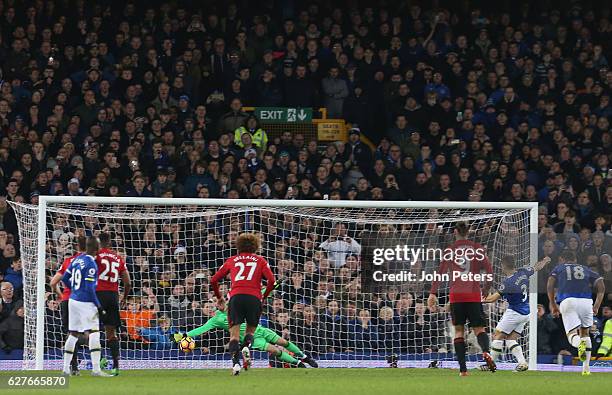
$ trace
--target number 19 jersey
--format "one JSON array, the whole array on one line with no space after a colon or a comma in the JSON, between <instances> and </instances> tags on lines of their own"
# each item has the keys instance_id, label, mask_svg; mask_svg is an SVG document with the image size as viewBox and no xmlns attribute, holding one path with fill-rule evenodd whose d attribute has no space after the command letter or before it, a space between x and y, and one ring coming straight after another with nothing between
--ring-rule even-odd
<instances>
[{"instance_id":1,"label":"number 19 jersey","mask_svg":"<svg viewBox=\"0 0 612 395\"><path fill-rule=\"evenodd\" d=\"M100 304L95 291L98 276L96 264L92 256L85 254L80 254L74 258L63 276L62 281L71 288L70 299L81 302L86 302L93 303L98 307Z\"/></svg>"},{"instance_id":2,"label":"number 19 jersey","mask_svg":"<svg viewBox=\"0 0 612 395\"><path fill-rule=\"evenodd\" d=\"M125 262L120 256L110 249L105 248L100 249L96 257L96 264L97 262L99 276L96 291L110 291L119 292L119 281L121 277L121 273L127 270Z\"/></svg>"}]
</instances>

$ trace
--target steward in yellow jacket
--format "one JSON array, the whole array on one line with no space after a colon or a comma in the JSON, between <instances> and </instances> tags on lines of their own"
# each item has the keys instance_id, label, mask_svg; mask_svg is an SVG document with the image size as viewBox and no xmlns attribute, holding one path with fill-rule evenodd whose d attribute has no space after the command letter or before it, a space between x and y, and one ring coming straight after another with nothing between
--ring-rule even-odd
<instances>
[{"instance_id":1,"label":"steward in yellow jacket","mask_svg":"<svg viewBox=\"0 0 612 395\"><path fill-rule=\"evenodd\" d=\"M245 148L244 147L241 137L244 133L249 133L251 136L253 145L255 145L261 152L265 152L267 148L268 140L267 132L261 128L259 124L259 120L254 115L250 115L245 121L244 125L236 129L234 133L234 143L241 148Z\"/></svg>"},{"instance_id":2,"label":"steward in yellow jacket","mask_svg":"<svg viewBox=\"0 0 612 395\"><path fill-rule=\"evenodd\" d=\"M597 356L600 357L612 356L612 317L606 321L606 322L603 328L602 338L602 342L597 352Z\"/></svg>"}]
</instances>

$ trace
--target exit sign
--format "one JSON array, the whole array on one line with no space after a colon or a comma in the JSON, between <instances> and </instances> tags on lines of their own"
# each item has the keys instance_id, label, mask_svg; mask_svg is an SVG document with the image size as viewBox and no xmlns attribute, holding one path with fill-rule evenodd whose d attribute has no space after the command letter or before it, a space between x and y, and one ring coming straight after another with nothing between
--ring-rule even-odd
<instances>
[{"instance_id":1,"label":"exit sign","mask_svg":"<svg viewBox=\"0 0 612 395\"><path fill-rule=\"evenodd\" d=\"M296 123L311 122L313 113L312 108L294 108L272 107L256 107L254 113L261 121L266 122L291 123Z\"/></svg>"}]
</instances>

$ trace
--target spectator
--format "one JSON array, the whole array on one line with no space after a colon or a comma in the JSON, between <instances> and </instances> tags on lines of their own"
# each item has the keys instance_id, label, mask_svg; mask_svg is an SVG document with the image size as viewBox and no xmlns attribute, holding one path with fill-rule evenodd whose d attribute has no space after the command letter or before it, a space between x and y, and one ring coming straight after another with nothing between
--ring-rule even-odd
<instances>
[{"instance_id":1,"label":"spectator","mask_svg":"<svg viewBox=\"0 0 612 395\"><path fill-rule=\"evenodd\" d=\"M248 116L245 121L243 125L235 129L234 134L234 143L241 148L247 148L243 139L243 135L247 134L250 135L251 139L253 145L262 152L265 152L268 144L268 138L267 134L261 127L258 119L254 116Z\"/></svg>"},{"instance_id":2,"label":"spectator","mask_svg":"<svg viewBox=\"0 0 612 395\"><path fill-rule=\"evenodd\" d=\"M22 301L16 303L9 316L0 322L0 348L9 353L13 350L20 350L24 348L24 307ZM7 306L4 304L3 308Z\"/></svg>"},{"instance_id":3,"label":"spectator","mask_svg":"<svg viewBox=\"0 0 612 395\"><path fill-rule=\"evenodd\" d=\"M339 68L332 66L329 70L329 75L322 80L322 90L324 97L324 104L328 112L328 117L333 119L342 117L344 103L345 99L349 96L349 92L347 84L344 80L339 78Z\"/></svg>"},{"instance_id":4,"label":"spectator","mask_svg":"<svg viewBox=\"0 0 612 395\"><path fill-rule=\"evenodd\" d=\"M298 323L296 333L297 339L300 339L300 348L309 355L316 355L325 352L326 348L325 340L317 318L316 310L310 305L306 305L302 313L303 318Z\"/></svg>"},{"instance_id":5,"label":"spectator","mask_svg":"<svg viewBox=\"0 0 612 395\"><path fill-rule=\"evenodd\" d=\"M363 309L359 311L359 312L356 320L349 323L349 328L354 333L354 337L351 349L355 352L364 350L373 351L377 351L378 349L379 335L376 328L371 321L371 314L369 310Z\"/></svg>"},{"instance_id":6,"label":"spectator","mask_svg":"<svg viewBox=\"0 0 612 395\"><path fill-rule=\"evenodd\" d=\"M319 248L328 252L330 260L335 268L339 268L345 265L347 255L352 254L360 255L361 251L361 245L354 239L348 236L346 226L342 223L336 224L333 231L334 233L330 238L319 245Z\"/></svg>"},{"instance_id":7,"label":"spectator","mask_svg":"<svg viewBox=\"0 0 612 395\"><path fill-rule=\"evenodd\" d=\"M6 281L0 282L0 294L1 300L0 321L2 321L11 315L11 314L19 302L19 300L14 294L14 288L11 282Z\"/></svg>"},{"instance_id":8,"label":"spectator","mask_svg":"<svg viewBox=\"0 0 612 395\"><path fill-rule=\"evenodd\" d=\"M327 337L325 342L327 347L327 352L339 352L347 348L346 337L348 335L347 330L347 323L345 318L341 314L340 304L335 300L330 300L327 304L327 309L322 317L322 323L325 328L325 333Z\"/></svg>"},{"instance_id":9,"label":"spectator","mask_svg":"<svg viewBox=\"0 0 612 395\"><path fill-rule=\"evenodd\" d=\"M240 99L236 98L231 101L230 106L230 111L222 116L219 121L219 133L233 133L239 128L243 126L248 116L245 112L242 111L242 103Z\"/></svg>"},{"instance_id":10,"label":"spectator","mask_svg":"<svg viewBox=\"0 0 612 395\"><path fill-rule=\"evenodd\" d=\"M144 340L139 331L143 328L149 328L153 319L155 319L158 309L154 303L153 308L147 308L142 301L141 298L133 297L126 301L126 309L121 311L120 314L122 320L125 324L127 333L130 339L139 342L145 341ZM128 347L134 347L135 344L127 342Z\"/></svg>"},{"instance_id":11,"label":"spectator","mask_svg":"<svg viewBox=\"0 0 612 395\"><path fill-rule=\"evenodd\" d=\"M177 331L172 327L170 318L166 316L162 316L157 319L157 325L153 327L149 327L137 328L139 334L148 344L151 349L169 349L172 347L173 343L170 336Z\"/></svg>"},{"instance_id":12,"label":"spectator","mask_svg":"<svg viewBox=\"0 0 612 395\"><path fill-rule=\"evenodd\" d=\"M150 190L146 186L146 180L141 176L135 176L132 181L132 185L127 192L127 196L136 197L154 197Z\"/></svg>"},{"instance_id":13,"label":"spectator","mask_svg":"<svg viewBox=\"0 0 612 395\"><path fill-rule=\"evenodd\" d=\"M401 330L399 326L399 320L394 315L393 307L385 306L379 310L377 329L380 339L380 346L386 355L391 355L400 351L400 340Z\"/></svg>"},{"instance_id":14,"label":"spectator","mask_svg":"<svg viewBox=\"0 0 612 395\"><path fill-rule=\"evenodd\" d=\"M537 336L538 352L540 354L553 354L554 351L553 346L552 337L553 333L557 330L556 324L550 315L546 313L543 305L539 304L537 312L538 316L538 324L537 328L538 332Z\"/></svg>"},{"instance_id":15,"label":"spectator","mask_svg":"<svg viewBox=\"0 0 612 395\"><path fill-rule=\"evenodd\" d=\"M19 296L22 292L23 284L23 280L22 265L21 258L17 257L14 257L12 262L11 267L6 270L6 274L4 276L4 281L11 283L13 287L14 292Z\"/></svg>"}]
</instances>

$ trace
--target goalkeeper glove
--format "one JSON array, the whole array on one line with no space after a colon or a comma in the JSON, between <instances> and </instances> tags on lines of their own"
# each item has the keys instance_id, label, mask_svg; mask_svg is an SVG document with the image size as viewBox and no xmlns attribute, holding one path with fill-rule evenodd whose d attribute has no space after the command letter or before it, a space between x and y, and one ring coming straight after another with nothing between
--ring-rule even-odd
<instances>
[{"instance_id":1,"label":"goalkeeper glove","mask_svg":"<svg viewBox=\"0 0 612 395\"><path fill-rule=\"evenodd\" d=\"M172 335L171 334L171 338L174 342L178 343L183 339L187 337L186 333L183 333L179 332Z\"/></svg>"},{"instance_id":2,"label":"goalkeeper glove","mask_svg":"<svg viewBox=\"0 0 612 395\"><path fill-rule=\"evenodd\" d=\"M275 281L273 289L275 290L279 288L286 280L284 279L280 279Z\"/></svg>"},{"instance_id":3,"label":"goalkeeper glove","mask_svg":"<svg viewBox=\"0 0 612 395\"><path fill-rule=\"evenodd\" d=\"M273 291L276 290L282 285L286 282L286 279L279 279L274 282ZM261 289L261 293L264 294L266 289L266 287L262 287Z\"/></svg>"}]
</instances>

